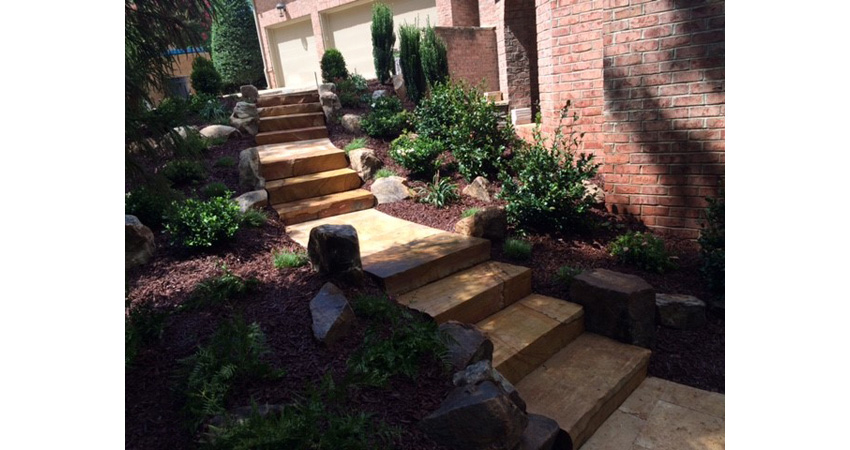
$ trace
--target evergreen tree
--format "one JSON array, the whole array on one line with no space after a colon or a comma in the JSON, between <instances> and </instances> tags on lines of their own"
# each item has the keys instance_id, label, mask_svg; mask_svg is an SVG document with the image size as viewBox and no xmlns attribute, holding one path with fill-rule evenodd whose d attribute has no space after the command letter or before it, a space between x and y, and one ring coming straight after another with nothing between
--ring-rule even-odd
<instances>
[{"instance_id":1,"label":"evergreen tree","mask_svg":"<svg viewBox=\"0 0 850 450\"><path fill-rule=\"evenodd\" d=\"M442 39L437 36L434 28L429 23L424 30L424 35L421 47L421 56L424 75L429 86L433 86L438 83L446 81L448 74L447 49Z\"/></svg>"},{"instance_id":2,"label":"evergreen tree","mask_svg":"<svg viewBox=\"0 0 850 450\"><path fill-rule=\"evenodd\" d=\"M421 32L417 26L404 24L399 28L400 40L400 62L407 93L413 102L418 104L420 99L425 95L426 88L426 83L422 67L422 62L420 50Z\"/></svg>"},{"instance_id":3,"label":"evergreen tree","mask_svg":"<svg viewBox=\"0 0 850 450\"><path fill-rule=\"evenodd\" d=\"M396 38L393 29L394 28L392 11L386 4L380 3L376 3L373 7L373 12L371 28L372 38L373 54L376 76L380 82L384 82L390 78L390 73L395 76L395 67L393 53L393 49Z\"/></svg>"},{"instance_id":4,"label":"evergreen tree","mask_svg":"<svg viewBox=\"0 0 850 450\"><path fill-rule=\"evenodd\" d=\"M213 61L216 69L221 76L225 91L237 89L240 85L251 84L258 86L265 86L263 70L263 63L252 10L247 0L219 0L214 2L216 15L212 28L211 47Z\"/></svg>"}]
</instances>

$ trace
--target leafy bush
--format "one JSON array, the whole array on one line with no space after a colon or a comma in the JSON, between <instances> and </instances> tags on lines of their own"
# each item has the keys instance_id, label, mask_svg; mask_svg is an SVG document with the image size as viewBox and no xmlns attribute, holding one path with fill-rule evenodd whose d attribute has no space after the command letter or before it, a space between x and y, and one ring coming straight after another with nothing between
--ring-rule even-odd
<instances>
[{"instance_id":1,"label":"leafy bush","mask_svg":"<svg viewBox=\"0 0 850 450\"><path fill-rule=\"evenodd\" d=\"M532 244L526 241L510 238L503 243L503 251L506 256L512 259L521 260L527 260L530 258L532 250Z\"/></svg>"},{"instance_id":2,"label":"leafy bush","mask_svg":"<svg viewBox=\"0 0 850 450\"><path fill-rule=\"evenodd\" d=\"M186 128L186 134L184 138L177 132L173 130L172 131L169 136L171 141L174 142L175 155L184 155L184 157L198 157L209 148L211 141L201 135L199 131L192 128Z\"/></svg>"},{"instance_id":3,"label":"leafy bush","mask_svg":"<svg viewBox=\"0 0 850 450\"><path fill-rule=\"evenodd\" d=\"M248 209L242 216L242 223L248 226L256 228L261 227L268 221L268 216L262 211L254 209Z\"/></svg>"},{"instance_id":4,"label":"leafy bush","mask_svg":"<svg viewBox=\"0 0 850 450\"><path fill-rule=\"evenodd\" d=\"M417 131L421 137L442 142L453 154L457 162L459 172L469 181L480 175L485 177L497 173L501 167L502 155L505 150L513 141L513 131L511 127L499 128L499 121L494 103L487 101L477 89L469 88L463 83L452 84L446 83L437 83L432 89L430 96L422 100L416 110Z\"/></svg>"},{"instance_id":5,"label":"leafy bush","mask_svg":"<svg viewBox=\"0 0 850 450\"><path fill-rule=\"evenodd\" d=\"M203 105L198 112L198 116L205 121L212 123L229 125L229 118L230 114L218 98L214 98L212 99L208 99Z\"/></svg>"},{"instance_id":6,"label":"leafy bush","mask_svg":"<svg viewBox=\"0 0 850 450\"><path fill-rule=\"evenodd\" d=\"M351 150L360 149L366 147L366 138L355 138L348 144L343 148L347 155Z\"/></svg>"},{"instance_id":7,"label":"leafy bush","mask_svg":"<svg viewBox=\"0 0 850 450\"><path fill-rule=\"evenodd\" d=\"M219 93L221 89L221 77L215 68L213 62L206 58L202 57L198 57L193 60L191 76L191 84L195 91L202 94L214 95Z\"/></svg>"},{"instance_id":8,"label":"leafy bush","mask_svg":"<svg viewBox=\"0 0 850 450\"><path fill-rule=\"evenodd\" d=\"M562 284L569 286L574 281L575 277L582 273L582 269L566 265L559 268L556 274L555 279Z\"/></svg>"},{"instance_id":9,"label":"leafy bush","mask_svg":"<svg viewBox=\"0 0 850 450\"><path fill-rule=\"evenodd\" d=\"M410 126L410 114L403 110L401 102L397 97L390 97L384 96L375 100L369 113L364 116L361 122L361 127L366 134L373 137L392 138L397 136L404 130Z\"/></svg>"},{"instance_id":10,"label":"leafy bush","mask_svg":"<svg viewBox=\"0 0 850 450\"><path fill-rule=\"evenodd\" d=\"M675 268L675 264L671 261L663 240L650 233L630 232L619 236L612 241L609 245L609 252L614 256L622 263L634 266L644 270L662 273L667 270Z\"/></svg>"},{"instance_id":11,"label":"leafy bush","mask_svg":"<svg viewBox=\"0 0 850 450\"><path fill-rule=\"evenodd\" d=\"M361 103L368 103L370 98L366 80L360 74L354 74L349 77L344 79L337 79L336 83L339 99L343 107L350 108L354 108L359 107Z\"/></svg>"},{"instance_id":12,"label":"leafy bush","mask_svg":"<svg viewBox=\"0 0 850 450\"><path fill-rule=\"evenodd\" d=\"M244 298L246 294L256 291L259 285L259 281L255 278L245 279L234 274L224 265L222 268L222 275L208 278L198 283L195 287L186 303L180 306L182 310L193 310L225 304L237 299Z\"/></svg>"},{"instance_id":13,"label":"leafy bush","mask_svg":"<svg viewBox=\"0 0 850 450\"><path fill-rule=\"evenodd\" d=\"M215 10L215 19L212 24L211 51L215 68L221 76L223 88L228 91L238 89L240 85L252 84L259 87L265 86L265 80L263 63L253 12L250 7L250 3L243 0L220 0L213 3Z\"/></svg>"},{"instance_id":14,"label":"leafy bush","mask_svg":"<svg viewBox=\"0 0 850 450\"><path fill-rule=\"evenodd\" d=\"M222 197L228 195L228 187L224 183L218 182L207 184L202 190L203 195L208 198L217 197Z\"/></svg>"},{"instance_id":15,"label":"leafy bush","mask_svg":"<svg viewBox=\"0 0 850 450\"><path fill-rule=\"evenodd\" d=\"M424 35L421 47L421 54L423 71L426 82L430 86L445 82L449 75L448 71L447 52L446 46L442 39L437 36L433 27L428 23L424 31Z\"/></svg>"},{"instance_id":16,"label":"leafy bush","mask_svg":"<svg viewBox=\"0 0 850 450\"><path fill-rule=\"evenodd\" d=\"M480 211L480 208L470 208L462 212L461 218L465 218L470 217L475 215L476 213Z\"/></svg>"},{"instance_id":17,"label":"leafy bush","mask_svg":"<svg viewBox=\"0 0 850 450\"><path fill-rule=\"evenodd\" d=\"M184 186L190 184L196 184L206 180L207 176L206 170L200 162L188 160L176 160L166 163L161 172L163 176L178 186Z\"/></svg>"},{"instance_id":18,"label":"leafy bush","mask_svg":"<svg viewBox=\"0 0 850 450\"><path fill-rule=\"evenodd\" d=\"M165 227L177 243L189 248L210 247L226 239L233 237L238 230L242 221L242 215L238 205L229 198L233 193L228 192L226 196L213 198L206 201L194 199L188 199L168 213L165 219Z\"/></svg>"},{"instance_id":19,"label":"leafy bush","mask_svg":"<svg viewBox=\"0 0 850 450\"><path fill-rule=\"evenodd\" d=\"M394 33L393 14L391 9L385 4L377 2L373 5L371 31L373 51L373 57L376 75L377 79L381 82L385 82L390 78L390 74L395 75L395 62L393 54L393 49L396 38Z\"/></svg>"},{"instance_id":20,"label":"leafy bush","mask_svg":"<svg viewBox=\"0 0 850 450\"><path fill-rule=\"evenodd\" d=\"M309 259L306 254L286 251L281 251L283 252L274 253L273 259L275 268L279 269L300 267L308 263Z\"/></svg>"},{"instance_id":21,"label":"leafy bush","mask_svg":"<svg viewBox=\"0 0 850 450\"><path fill-rule=\"evenodd\" d=\"M391 170L392 169L382 168L377 171L375 175L375 179L389 177L393 176L397 176L398 174Z\"/></svg>"},{"instance_id":22,"label":"leafy bush","mask_svg":"<svg viewBox=\"0 0 850 450\"><path fill-rule=\"evenodd\" d=\"M326 50L321 59L320 63L323 81L327 83L333 82L339 84L340 81L347 79L349 75L344 58L340 51L333 48L331 48Z\"/></svg>"},{"instance_id":23,"label":"leafy bush","mask_svg":"<svg viewBox=\"0 0 850 450\"><path fill-rule=\"evenodd\" d=\"M389 156L397 163L410 171L415 175L421 175L433 173L439 167L440 163L438 159L439 155L443 152L443 148L440 142L427 139L421 137L413 138L408 134L404 134L391 142Z\"/></svg>"},{"instance_id":24,"label":"leafy bush","mask_svg":"<svg viewBox=\"0 0 850 450\"><path fill-rule=\"evenodd\" d=\"M510 222L521 229L531 229L564 231L573 226L583 225L586 221L586 214L593 205L593 199L586 194L583 182L594 177L600 165L593 163L593 156L582 153L577 156L583 134L577 135L571 124L569 134L564 136L564 119L568 117L569 100L562 110L558 127L550 144L543 136L538 123L533 132L533 144L519 148L510 164L516 173L516 179L502 172L502 191L498 194L499 198L507 201L506 210ZM574 114L573 122L579 117Z\"/></svg>"},{"instance_id":25,"label":"leafy bush","mask_svg":"<svg viewBox=\"0 0 850 450\"><path fill-rule=\"evenodd\" d=\"M423 203L427 203L437 207L442 208L459 199L458 189L456 184L452 183L450 179L446 178L440 178L438 174L434 176L433 183L427 185L418 191L419 201Z\"/></svg>"},{"instance_id":26,"label":"leafy bush","mask_svg":"<svg viewBox=\"0 0 850 450\"><path fill-rule=\"evenodd\" d=\"M160 339L164 330L165 320L168 314L164 311L155 309L151 304L146 303L134 308L130 309L125 319L125 368L131 365L142 346L147 345Z\"/></svg>"},{"instance_id":27,"label":"leafy bush","mask_svg":"<svg viewBox=\"0 0 850 450\"><path fill-rule=\"evenodd\" d=\"M703 225L703 229L698 240L701 248L702 265L701 272L708 286L709 290L720 295L724 295L725 289L725 196L724 187L720 186L717 198L707 198L709 205L707 209L707 223Z\"/></svg>"},{"instance_id":28,"label":"leafy bush","mask_svg":"<svg viewBox=\"0 0 850 450\"><path fill-rule=\"evenodd\" d=\"M423 71L420 48L421 32L417 26L405 24L399 27L400 43L400 62L407 94L412 101L417 104L425 94L426 90L426 83Z\"/></svg>"},{"instance_id":29,"label":"leafy bush","mask_svg":"<svg viewBox=\"0 0 850 450\"><path fill-rule=\"evenodd\" d=\"M235 158L231 156L224 156L215 161L214 167L226 168L235 167L237 163Z\"/></svg>"},{"instance_id":30,"label":"leafy bush","mask_svg":"<svg viewBox=\"0 0 850 450\"><path fill-rule=\"evenodd\" d=\"M182 194L168 187L154 184L150 186L143 186L133 190L125 195L125 214L135 215L145 226L157 228L162 225L164 217L171 208L174 202L182 199Z\"/></svg>"},{"instance_id":31,"label":"leafy bush","mask_svg":"<svg viewBox=\"0 0 850 450\"><path fill-rule=\"evenodd\" d=\"M187 101L178 97L167 97L160 102L155 109L148 111L143 119L144 123L148 124L150 128L159 129L169 129L187 124L190 111L189 105Z\"/></svg>"}]
</instances>

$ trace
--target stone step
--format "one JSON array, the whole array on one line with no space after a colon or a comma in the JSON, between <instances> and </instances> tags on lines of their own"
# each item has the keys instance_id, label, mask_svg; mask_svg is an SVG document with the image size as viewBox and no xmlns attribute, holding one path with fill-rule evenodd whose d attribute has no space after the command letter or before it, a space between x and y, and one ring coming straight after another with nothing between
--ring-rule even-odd
<instances>
[{"instance_id":1,"label":"stone step","mask_svg":"<svg viewBox=\"0 0 850 450\"><path fill-rule=\"evenodd\" d=\"M264 145L314 139L324 138L328 138L328 131L325 125L313 127L287 130L264 132L257 134L255 138L257 145Z\"/></svg>"},{"instance_id":2,"label":"stone step","mask_svg":"<svg viewBox=\"0 0 850 450\"><path fill-rule=\"evenodd\" d=\"M475 323L499 311L531 293L531 269L493 261L488 261L426 285L398 297L398 302L412 308L428 314L440 323L450 320L468 323Z\"/></svg>"},{"instance_id":3,"label":"stone step","mask_svg":"<svg viewBox=\"0 0 850 450\"><path fill-rule=\"evenodd\" d=\"M258 108L259 117L263 118L266 117L279 116L295 114L302 114L306 113L323 112L321 103L298 103L294 104L264 107Z\"/></svg>"},{"instance_id":4,"label":"stone step","mask_svg":"<svg viewBox=\"0 0 850 450\"><path fill-rule=\"evenodd\" d=\"M395 246L362 258L363 269L377 279L387 293L391 295L400 295L490 259L490 240L476 238L443 232Z\"/></svg>"},{"instance_id":5,"label":"stone step","mask_svg":"<svg viewBox=\"0 0 850 450\"><path fill-rule=\"evenodd\" d=\"M331 145L323 145L305 146L298 148L284 145L274 146L264 146L259 149L260 167L261 174L267 181L339 169L348 167L348 161L343 151Z\"/></svg>"},{"instance_id":6,"label":"stone step","mask_svg":"<svg viewBox=\"0 0 850 450\"><path fill-rule=\"evenodd\" d=\"M272 205L286 225L296 224L304 222L366 209L373 207L376 200L370 191L362 189L356 189L348 191L335 193L322 196L304 199L291 202Z\"/></svg>"},{"instance_id":7,"label":"stone step","mask_svg":"<svg viewBox=\"0 0 850 450\"><path fill-rule=\"evenodd\" d=\"M323 112L312 112L308 113L303 113L277 116L267 117L261 117L259 123L259 132L265 132L287 130L325 126L325 117Z\"/></svg>"},{"instance_id":8,"label":"stone step","mask_svg":"<svg viewBox=\"0 0 850 450\"><path fill-rule=\"evenodd\" d=\"M584 331L583 308L579 305L559 299L536 294L531 294L493 315L481 321L477 325L494 343L493 364L510 382L516 383L536 369L545 361L575 339Z\"/></svg>"},{"instance_id":9,"label":"stone step","mask_svg":"<svg viewBox=\"0 0 850 450\"><path fill-rule=\"evenodd\" d=\"M257 101L257 107L260 108L293 104L314 103L319 103L319 95L317 90L303 92L283 94L261 95Z\"/></svg>"},{"instance_id":10,"label":"stone step","mask_svg":"<svg viewBox=\"0 0 850 450\"><path fill-rule=\"evenodd\" d=\"M547 416L557 421L559 425L571 437L573 449L579 449L604 421L612 414L646 377L650 351L646 349L621 343L592 333L584 333L516 384L516 388L527 404L528 412Z\"/></svg>"},{"instance_id":11,"label":"stone step","mask_svg":"<svg viewBox=\"0 0 850 450\"><path fill-rule=\"evenodd\" d=\"M266 186L269 196L269 203L273 205L335 193L359 188L362 183L358 173L348 168L334 170L297 176L289 178L267 181Z\"/></svg>"}]
</instances>

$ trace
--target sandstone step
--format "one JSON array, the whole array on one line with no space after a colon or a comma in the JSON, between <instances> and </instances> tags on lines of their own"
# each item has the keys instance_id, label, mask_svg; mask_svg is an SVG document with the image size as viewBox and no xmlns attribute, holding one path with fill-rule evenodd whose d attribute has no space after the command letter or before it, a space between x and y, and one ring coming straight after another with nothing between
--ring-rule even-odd
<instances>
[{"instance_id":1,"label":"sandstone step","mask_svg":"<svg viewBox=\"0 0 850 450\"><path fill-rule=\"evenodd\" d=\"M288 130L264 132L257 134L255 138L257 145L264 145L305 140L324 138L328 137L327 126L321 126Z\"/></svg>"},{"instance_id":2,"label":"sandstone step","mask_svg":"<svg viewBox=\"0 0 850 450\"><path fill-rule=\"evenodd\" d=\"M491 315L531 293L531 269L493 261L488 261L426 285L398 297L399 303L428 314L439 323L452 320L468 323L475 323Z\"/></svg>"},{"instance_id":3,"label":"sandstone step","mask_svg":"<svg viewBox=\"0 0 850 450\"><path fill-rule=\"evenodd\" d=\"M261 117L259 121L259 132L265 132L287 130L325 126L325 117L323 112L311 112L309 113L304 113L267 117Z\"/></svg>"},{"instance_id":4,"label":"sandstone step","mask_svg":"<svg viewBox=\"0 0 850 450\"><path fill-rule=\"evenodd\" d=\"M281 204L272 205L286 225L295 224L331 216L353 212L373 207L376 200L370 191L362 189L356 189L348 191L330 194L318 197L309 198Z\"/></svg>"},{"instance_id":5,"label":"sandstone step","mask_svg":"<svg viewBox=\"0 0 850 450\"><path fill-rule=\"evenodd\" d=\"M457 234L444 232L408 242L361 258L364 271L376 278L389 295L399 295L490 259L490 240L470 237Z\"/></svg>"},{"instance_id":6,"label":"sandstone step","mask_svg":"<svg viewBox=\"0 0 850 450\"><path fill-rule=\"evenodd\" d=\"M620 343L595 334L583 333L571 343L547 360L539 367L516 384L516 388L527 404L529 413L541 414L556 420L562 429L570 435L574 449L579 449L595 431L624 401L646 376L650 353L647 349Z\"/></svg>"},{"instance_id":7,"label":"sandstone step","mask_svg":"<svg viewBox=\"0 0 850 450\"><path fill-rule=\"evenodd\" d=\"M344 168L348 166L348 161L343 151L331 145L327 146L323 145L306 146L298 148L287 148L286 144L276 146L264 146L259 150L260 166L261 174L267 181Z\"/></svg>"},{"instance_id":8,"label":"sandstone step","mask_svg":"<svg viewBox=\"0 0 850 450\"><path fill-rule=\"evenodd\" d=\"M285 203L359 188L362 183L358 173L348 168L334 170L297 176L289 178L267 181L266 186L269 196L269 204Z\"/></svg>"},{"instance_id":9,"label":"sandstone step","mask_svg":"<svg viewBox=\"0 0 850 450\"><path fill-rule=\"evenodd\" d=\"M317 90L303 92L282 94L264 95L260 96L257 100L257 107L260 108L284 105L308 103L319 103L319 95Z\"/></svg>"},{"instance_id":10,"label":"sandstone step","mask_svg":"<svg viewBox=\"0 0 850 450\"><path fill-rule=\"evenodd\" d=\"M516 383L540 366L545 361L575 339L584 331L583 319L583 308L579 305L559 299L532 293L526 297L476 324L494 343L493 365L510 381Z\"/></svg>"},{"instance_id":11,"label":"sandstone step","mask_svg":"<svg viewBox=\"0 0 850 450\"><path fill-rule=\"evenodd\" d=\"M320 103L298 103L294 104L273 106L257 108L260 118L294 114L298 114L318 112L324 112Z\"/></svg>"}]
</instances>

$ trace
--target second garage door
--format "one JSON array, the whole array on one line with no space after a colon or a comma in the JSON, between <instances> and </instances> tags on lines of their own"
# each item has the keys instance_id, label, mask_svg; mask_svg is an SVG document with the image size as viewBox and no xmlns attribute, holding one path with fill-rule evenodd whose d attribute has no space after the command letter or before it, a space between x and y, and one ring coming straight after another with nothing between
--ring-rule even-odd
<instances>
[{"instance_id":1,"label":"second garage door","mask_svg":"<svg viewBox=\"0 0 850 450\"><path fill-rule=\"evenodd\" d=\"M273 47L277 54L277 63L275 70L278 87L297 88L316 86L316 76L321 83L321 74L311 20L304 20L272 30Z\"/></svg>"}]
</instances>

